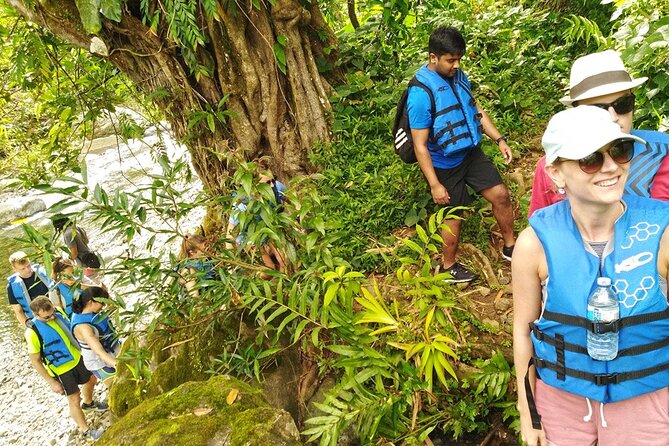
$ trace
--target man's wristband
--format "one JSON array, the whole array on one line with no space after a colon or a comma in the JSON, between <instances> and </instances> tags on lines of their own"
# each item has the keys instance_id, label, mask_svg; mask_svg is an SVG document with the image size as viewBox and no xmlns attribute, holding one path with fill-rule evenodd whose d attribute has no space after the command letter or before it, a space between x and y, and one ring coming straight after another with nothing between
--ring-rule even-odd
<instances>
[{"instance_id":1,"label":"man's wristband","mask_svg":"<svg viewBox=\"0 0 669 446\"><path fill-rule=\"evenodd\" d=\"M502 135L503 136L501 136L494 141L499 145L501 141L505 141L505 142L507 141L506 137Z\"/></svg>"}]
</instances>

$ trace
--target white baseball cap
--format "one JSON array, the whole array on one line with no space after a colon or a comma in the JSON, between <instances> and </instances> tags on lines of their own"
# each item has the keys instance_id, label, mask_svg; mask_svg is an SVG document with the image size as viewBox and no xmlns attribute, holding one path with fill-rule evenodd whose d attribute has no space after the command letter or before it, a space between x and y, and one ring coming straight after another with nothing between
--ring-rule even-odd
<instances>
[{"instance_id":1,"label":"white baseball cap","mask_svg":"<svg viewBox=\"0 0 669 446\"><path fill-rule=\"evenodd\" d=\"M613 122L610 113L598 107L584 105L561 111L553 116L550 120L542 138L542 145L546 154L546 163L551 164L558 158L573 160L578 160L597 151L606 145L617 140L633 140L645 144L644 140L636 136L622 132L619 125Z\"/></svg>"},{"instance_id":2,"label":"white baseball cap","mask_svg":"<svg viewBox=\"0 0 669 446\"><path fill-rule=\"evenodd\" d=\"M586 55L579 58L573 63L570 76L570 93L559 100L565 105L570 105L576 101L633 89L644 83L649 78L645 77L633 79L626 69L619 54L613 50L605 51Z\"/></svg>"}]
</instances>

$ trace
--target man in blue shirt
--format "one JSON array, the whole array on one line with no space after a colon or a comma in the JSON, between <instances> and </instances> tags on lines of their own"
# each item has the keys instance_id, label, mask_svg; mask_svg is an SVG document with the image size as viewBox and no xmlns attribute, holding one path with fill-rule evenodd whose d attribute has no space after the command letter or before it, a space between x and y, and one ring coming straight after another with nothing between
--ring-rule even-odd
<instances>
[{"instance_id":1,"label":"man in blue shirt","mask_svg":"<svg viewBox=\"0 0 669 446\"><path fill-rule=\"evenodd\" d=\"M466 46L461 33L453 27L440 27L433 31L429 40L429 63L420 68L416 75L416 79L430 89L437 109L433 111L429 94L423 87L415 86L410 87L407 105L415 153L420 167L430 187L433 200L436 204L452 206L467 206L473 201L467 190L467 185L492 204L492 210L499 226L504 243L501 256L510 261L515 241L513 226L514 217L509 192L496 168L480 149L483 132L497 143L506 163L511 163L512 152L504 136L499 132L486 112L477 105L471 92L471 85L465 73L460 70L460 62ZM445 222L448 228L441 233L443 239L442 258L444 269L451 274L453 282L468 282L477 277L456 261L457 248L461 225L461 219L450 219Z\"/></svg>"}]
</instances>

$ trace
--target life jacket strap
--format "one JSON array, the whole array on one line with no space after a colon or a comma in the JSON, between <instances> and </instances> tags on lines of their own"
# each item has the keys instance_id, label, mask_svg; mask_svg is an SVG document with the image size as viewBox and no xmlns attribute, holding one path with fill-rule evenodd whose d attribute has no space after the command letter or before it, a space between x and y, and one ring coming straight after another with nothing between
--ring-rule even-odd
<instances>
[{"instance_id":1,"label":"life jacket strap","mask_svg":"<svg viewBox=\"0 0 669 446\"><path fill-rule=\"evenodd\" d=\"M619 350L617 357L632 356L643 354L669 346L669 336L659 341ZM544 342L557 348L557 342L555 338L543 332L533 323L531 323L530 328L535 338L540 341ZM587 354L587 348L583 346L576 344L564 342L561 346L563 350L569 351L581 354Z\"/></svg>"},{"instance_id":2,"label":"life jacket strap","mask_svg":"<svg viewBox=\"0 0 669 446\"><path fill-rule=\"evenodd\" d=\"M450 123L435 134L435 139L438 140L446 133L450 133L451 139L443 143L443 145L450 143L450 141L454 141L461 138L454 139L456 137L453 131L455 129L466 125L466 119L464 119L454 123L448 122ZM469 133L466 134L469 135Z\"/></svg>"},{"instance_id":3,"label":"life jacket strap","mask_svg":"<svg viewBox=\"0 0 669 446\"><path fill-rule=\"evenodd\" d=\"M470 137L471 136L469 132L466 132L453 137L445 141L441 144L438 146L437 150L443 150L447 145L452 144L456 142L461 139Z\"/></svg>"},{"instance_id":4,"label":"life jacket strap","mask_svg":"<svg viewBox=\"0 0 669 446\"><path fill-rule=\"evenodd\" d=\"M557 378L562 381L566 380L566 373L565 350L565 345L564 336L560 334L557 334L555 347L556 347L557 374Z\"/></svg>"},{"instance_id":5,"label":"life jacket strap","mask_svg":"<svg viewBox=\"0 0 669 446\"><path fill-rule=\"evenodd\" d=\"M529 378L529 372L530 368L534 365L533 358L531 358L528 364L528 368L525 375L524 382L525 389L526 393L526 397L531 418L532 426L533 428L538 430L542 429L541 421L541 417L537 410L536 405L531 386Z\"/></svg>"},{"instance_id":6,"label":"life jacket strap","mask_svg":"<svg viewBox=\"0 0 669 446\"><path fill-rule=\"evenodd\" d=\"M625 317L612 322L593 322L584 317L570 315L544 310L543 318L563 324L580 327L597 334L601 334L620 331L623 328L648 323L665 319L669 319L669 309L661 311Z\"/></svg>"},{"instance_id":7,"label":"life jacket strap","mask_svg":"<svg viewBox=\"0 0 669 446\"><path fill-rule=\"evenodd\" d=\"M604 374L595 374L576 369L566 368L562 368L556 363L545 360L534 356L532 360L536 368L545 368L553 371L557 373L560 369L568 376L584 380L593 383L598 386L604 386L614 384L618 384L625 381L640 379L662 371L669 370L669 363L660 364L660 365L644 369L628 372Z\"/></svg>"},{"instance_id":8,"label":"life jacket strap","mask_svg":"<svg viewBox=\"0 0 669 446\"><path fill-rule=\"evenodd\" d=\"M537 340L545 342L550 345L555 346L557 343L555 338L545 333L538 328L535 323L530 323L530 328L534 336ZM563 338L562 345L563 350L565 350L583 354L587 354L587 348L580 345L566 342L565 343Z\"/></svg>"},{"instance_id":9,"label":"life jacket strap","mask_svg":"<svg viewBox=\"0 0 669 446\"><path fill-rule=\"evenodd\" d=\"M460 104L456 103L457 104L452 105L441 110L440 110L434 114L434 118L449 113L458 109L462 108Z\"/></svg>"}]
</instances>

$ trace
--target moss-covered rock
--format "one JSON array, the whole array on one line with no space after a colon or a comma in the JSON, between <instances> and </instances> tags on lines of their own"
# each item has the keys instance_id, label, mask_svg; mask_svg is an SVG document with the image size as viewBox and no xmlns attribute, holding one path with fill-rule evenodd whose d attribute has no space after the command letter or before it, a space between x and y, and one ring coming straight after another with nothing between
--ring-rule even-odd
<instances>
[{"instance_id":1,"label":"moss-covered rock","mask_svg":"<svg viewBox=\"0 0 669 446\"><path fill-rule=\"evenodd\" d=\"M130 411L105 433L98 444L112 446L171 446L176 445L201 446L300 446L299 434L292 418L286 411L270 407L262 395L261 391L233 378L225 376L217 376L205 381L186 383L168 392L145 401Z\"/></svg>"},{"instance_id":2,"label":"moss-covered rock","mask_svg":"<svg viewBox=\"0 0 669 446\"><path fill-rule=\"evenodd\" d=\"M128 360L126 365L120 367L109 395L110 406L115 415L122 416L145 399L159 395L189 381L203 381L209 378L207 371L211 365L212 359L222 354L227 345L225 339L234 339L240 331L239 321L234 318L222 318L214 320L214 326L197 325L170 335L155 331L151 338L140 341L132 338L125 342L121 357L128 350L137 351L142 347L147 349L151 356L148 366L150 372L144 376L130 369L137 365Z\"/></svg>"},{"instance_id":3,"label":"moss-covered rock","mask_svg":"<svg viewBox=\"0 0 669 446\"><path fill-rule=\"evenodd\" d=\"M110 389L108 398L110 407L116 416L122 416L129 410L137 406L144 399L145 389L142 380L137 379L126 363L117 368L117 374L114 380L114 383ZM120 357L124 355L130 350L136 350L138 341L134 338L129 338L122 346Z\"/></svg>"}]
</instances>

